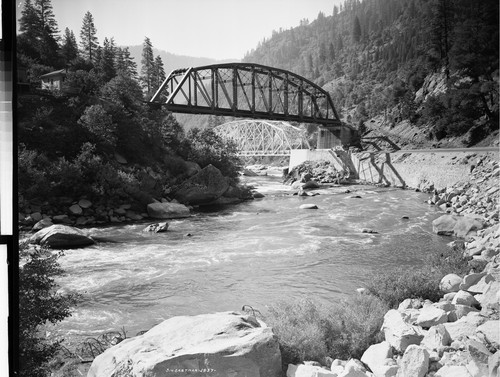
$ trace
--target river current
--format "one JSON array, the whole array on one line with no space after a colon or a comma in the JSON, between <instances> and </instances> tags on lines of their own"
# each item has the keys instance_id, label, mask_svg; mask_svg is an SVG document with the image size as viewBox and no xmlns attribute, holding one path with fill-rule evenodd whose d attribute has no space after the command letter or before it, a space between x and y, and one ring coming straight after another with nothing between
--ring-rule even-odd
<instances>
[{"instance_id":1,"label":"river current","mask_svg":"<svg viewBox=\"0 0 500 377\"><path fill-rule=\"evenodd\" d=\"M292 196L289 186L282 186L278 177L253 177L247 179L266 197L212 211L197 212L189 219L171 220L168 232L157 234L142 232L147 223L88 229L93 236L110 240L90 247L66 251L60 262L67 274L58 281L63 291L75 291L83 295L83 299L71 317L58 324L54 330L72 343L104 332L125 329L129 337L175 315L192 315L219 311L240 310L243 305L250 305L264 313L268 306L279 301L307 297L323 301L339 300L369 282L374 273L396 266L417 267L427 255L444 249L449 239L432 234L431 223L440 213L424 202L429 195L406 190L353 186L345 186L319 191L320 195L309 197ZM315 203L320 209L312 210L298 209L304 203ZM378 234L362 233L366 228L375 230Z\"/></svg>"}]
</instances>

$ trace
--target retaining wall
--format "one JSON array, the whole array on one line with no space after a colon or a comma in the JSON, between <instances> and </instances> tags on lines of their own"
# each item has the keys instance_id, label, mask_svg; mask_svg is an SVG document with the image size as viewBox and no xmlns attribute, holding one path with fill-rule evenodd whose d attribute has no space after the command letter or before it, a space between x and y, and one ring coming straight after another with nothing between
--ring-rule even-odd
<instances>
[{"instance_id":1,"label":"retaining wall","mask_svg":"<svg viewBox=\"0 0 500 377\"><path fill-rule=\"evenodd\" d=\"M489 155L498 158L498 153L492 152L478 152L472 151L456 152L445 151L404 153L400 152L387 153L376 152L353 153L334 151L344 160L348 159L351 163L349 165L354 177L362 181L375 184L379 183L399 187L415 188L433 184L436 189L444 188L457 182L466 180L474 166L478 164L482 157ZM324 149L320 150L293 150L290 159L290 168L308 160L312 161L325 160L333 162L336 168L342 168L347 165L341 162L333 155L331 150Z\"/></svg>"}]
</instances>

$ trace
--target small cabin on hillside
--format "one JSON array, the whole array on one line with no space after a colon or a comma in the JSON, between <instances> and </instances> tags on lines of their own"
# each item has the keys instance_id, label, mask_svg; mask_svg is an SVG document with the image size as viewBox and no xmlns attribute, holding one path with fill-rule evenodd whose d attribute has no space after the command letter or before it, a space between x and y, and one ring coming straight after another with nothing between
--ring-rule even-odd
<instances>
[{"instance_id":1,"label":"small cabin on hillside","mask_svg":"<svg viewBox=\"0 0 500 377\"><path fill-rule=\"evenodd\" d=\"M66 78L67 70L62 68L61 70L54 71L40 76L41 80L41 88L45 90L56 91L54 90L63 91L64 87L63 84Z\"/></svg>"}]
</instances>

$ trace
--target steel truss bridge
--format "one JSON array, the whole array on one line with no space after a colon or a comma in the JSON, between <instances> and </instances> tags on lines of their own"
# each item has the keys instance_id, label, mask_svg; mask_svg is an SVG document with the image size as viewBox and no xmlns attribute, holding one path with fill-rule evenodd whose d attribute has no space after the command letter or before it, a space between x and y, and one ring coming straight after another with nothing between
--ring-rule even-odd
<instances>
[{"instance_id":1,"label":"steel truss bridge","mask_svg":"<svg viewBox=\"0 0 500 377\"><path fill-rule=\"evenodd\" d=\"M310 147L303 129L293 126L288 123L280 121L248 120L238 120L229 122L214 128L214 131L226 140L231 140L236 143L240 156L289 156L291 149L309 149Z\"/></svg>"},{"instance_id":2,"label":"steel truss bridge","mask_svg":"<svg viewBox=\"0 0 500 377\"><path fill-rule=\"evenodd\" d=\"M169 111L183 113L202 114L282 121L318 124L331 130L337 130L341 129L341 123L328 92L305 78L286 70L250 63L229 63L179 69L172 71L149 102L164 105Z\"/></svg>"}]
</instances>

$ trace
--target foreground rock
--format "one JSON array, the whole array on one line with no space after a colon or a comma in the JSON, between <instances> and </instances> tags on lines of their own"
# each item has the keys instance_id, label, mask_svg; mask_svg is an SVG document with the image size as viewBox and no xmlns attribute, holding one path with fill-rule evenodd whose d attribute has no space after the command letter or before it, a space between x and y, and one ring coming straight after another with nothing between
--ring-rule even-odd
<instances>
[{"instance_id":1,"label":"foreground rock","mask_svg":"<svg viewBox=\"0 0 500 377\"><path fill-rule=\"evenodd\" d=\"M277 340L271 329L251 316L228 312L202 315L173 317L154 327L143 335L127 339L105 351L94 360L88 373L88 377L119 377L123 376L174 377L196 376L267 377L281 377L281 357Z\"/></svg>"},{"instance_id":2,"label":"foreground rock","mask_svg":"<svg viewBox=\"0 0 500 377\"><path fill-rule=\"evenodd\" d=\"M43 246L46 246L57 249L74 248L82 247L94 244L94 240L79 229L64 225L58 224L41 229L30 238L30 243L39 244Z\"/></svg>"},{"instance_id":3,"label":"foreground rock","mask_svg":"<svg viewBox=\"0 0 500 377\"><path fill-rule=\"evenodd\" d=\"M148 215L153 218L164 219L184 218L190 216L189 208L182 204L176 203L166 202L168 203L152 203L148 204L147 209Z\"/></svg>"}]
</instances>

